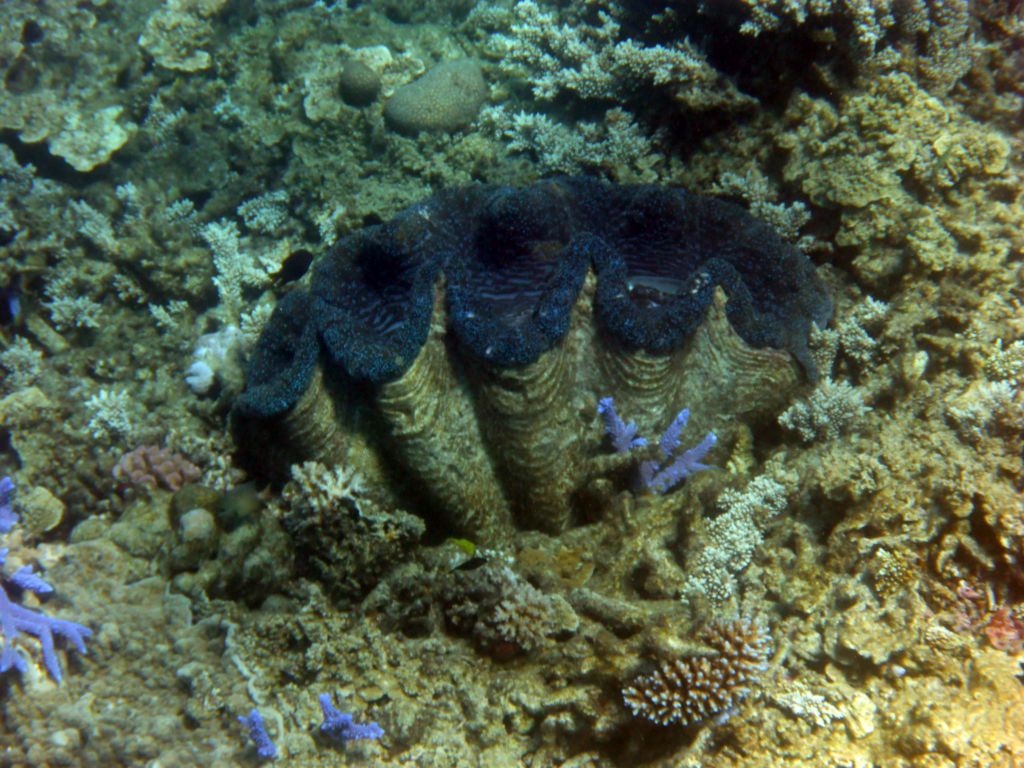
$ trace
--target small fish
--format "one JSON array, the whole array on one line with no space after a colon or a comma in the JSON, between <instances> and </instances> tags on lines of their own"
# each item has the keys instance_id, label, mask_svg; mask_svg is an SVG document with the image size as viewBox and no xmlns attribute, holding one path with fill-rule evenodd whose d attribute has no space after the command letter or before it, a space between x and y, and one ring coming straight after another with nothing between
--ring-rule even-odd
<instances>
[{"instance_id":1,"label":"small fish","mask_svg":"<svg viewBox=\"0 0 1024 768\"><path fill-rule=\"evenodd\" d=\"M0 289L0 325L11 325L17 323L21 314L21 306L20 297L17 289L12 286L8 286Z\"/></svg>"},{"instance_id":2,"label":"small fish","mask_svg":"<svg viewBox=\"0 0 1024 768\"><path fill-rule=\"evenodd\" d=\"M448 543L452 544L463 552L468 557L473 557L476 553L476 546L471 540L460 538L449 538Z\"/></svg>"},{"instance_id":3,"label":"small fish","mask_svg":"<svg viewBox=\"0 0 1024 768\"><path fill-rule=\"evenodd\" d=\"M296 249L282 263L280 269L271 277L275 285L284 285L302 278L308 270L314 258L313 254L308 249Z\"/></svg>"},{"instance_id":4,"label":"small fish","mask_svg":"<svg viewBox=\"0 0 1024 768\"><path fill-rule=\"evenodd\" d=\"M458 549L459 557L455 558L451 566L451 570L473 570L481 566L486 562L486 558L478 554L477 546L472 542L466 539L456 538L450 538L446 541Z\"/></svg>"}]
</instances>

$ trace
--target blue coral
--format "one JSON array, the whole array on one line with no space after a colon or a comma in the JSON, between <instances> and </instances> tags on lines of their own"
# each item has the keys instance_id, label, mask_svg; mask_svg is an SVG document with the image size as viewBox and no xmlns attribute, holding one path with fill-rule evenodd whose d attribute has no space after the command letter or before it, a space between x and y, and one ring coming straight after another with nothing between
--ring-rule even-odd
<instances>
[{"instance_id":1,"label":"blue coral","mask_svg":"<svg viewBox=\"0 0 1024 768\"><path fill-rule=\"evenodd\" d=\"M352 715L343 713L333 705L330 694L321 694L319 700L324 720L320 727L321 732L327 736L343 743L353 740L377 740L384 735L383 729L375 722L360 724L355 723Z\"/></svg>"},{"instance_id":2,"label":"blue coral","mask_svg":"<svg viewBox=\"0 0 1024 768\"><path fill-rule=\"evenodd\" d=\"M255 748L258 756L262 759L276 759L278 755L277 749L266 729L264 718L257 709L252 709L248 715L238 717L239 722L246 727L248 736Z\"/></svg>"},{"instance_id":3,"label":"blue coral","mask_svg":"<svg viewBox=\"0 0 1024 768\"><path fill-rule=\"evenodd\" d=\"M44 663L51 677L59 683L62 679L62 670L56 653L54 635L63 637L71 642L79 653L86 654L85 640L93 634L90 629L74 622L53 618L24 606L15 601L8 590L30 591L38 595L44 595L53 592L53 587L35 573L30 566L23 566L12 574L0 576L0 630L3 636L3 647L0 653L0 674L14 668L23 674L27 669L26 660L15 649L14 641L23 634L35 637L40 642ZM0 482L0 533L8 533L19 519L12 509L14 486L11 480L5 476ZM4 565L9 549L0 547L0 569Z\"/></svg>"},{"instance_id":4,"label":"blue coral","mask_svg":"<svg viewBox=\"0 0 1024 768\"><path fill-rule=\"evenodd\" d=\"M8 477L3 477L0 481L0 533L6 534L16 525L19 519L16 513L13 512L13 505L15 490L14 482Z\"/></svg>"},{"instance_id":5,"label":"blue coral","mask_svg":"<svg viewBox=\"0 0 1024 768\"><path fill-rule=\"evenodd\" d=\"M647 445L646 439L638 436L638 429L635 422L626 423L617 413L612 396L599 400L597 410L604 423L605 432L611 439L612 445L616 452L623 453L638 447L643 447Z\"/></svg>"},{"instance_id":6,"label":"blue coral","mask_svg":"<svg viewBox=\"0 0 1024 768\"><path fill-rule=\"evenodd\" d=\"M715 468L702 462L717 442L717 436L710 431L699 444L677 455L681 442L681 434L689 419L689 409L682 409L660 437L658 445L662 460L647 459L641 462L638 471L638 482L642 490L656 494L664 494L695 473ZM605 433L611 438L613 447L619 454L647 445L647 440L637 435L638 430L634 422L627 423L617 414L612 397L606 397L599 401L597 410L604 424Z\"/></svg>"}]
</instances>

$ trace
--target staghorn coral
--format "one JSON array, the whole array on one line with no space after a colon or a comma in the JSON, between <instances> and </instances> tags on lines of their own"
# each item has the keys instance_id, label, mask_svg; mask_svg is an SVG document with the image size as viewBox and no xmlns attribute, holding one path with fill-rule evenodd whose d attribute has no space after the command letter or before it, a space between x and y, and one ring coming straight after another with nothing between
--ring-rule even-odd
<instances>
[{"instance_id":1,"label":"staghorn coral","mask_svg":"<svg viewBox=\"0 0 1024 768\"><path fill-rule=\"evenodd\" d=\"M715 651L714 655L678 658L662 662L655 671L639 676L622 690L624 702L634 716L641 717L663 726L674 725L684 726L715 721L720 717L727 717L735 707L754 692L752 688L762 680L772 652L772 642L767 625L759 620L743 618L710 624L700 632L700 639Z\"/></svg>"},{"instance_id":2,"label":"staghorn coral","mask_svg":"<svg viewBox=\"0 0 1024 768\"><path fill-rule=\"evenodd\" d=\"M698 472L715 468L701 462L717 441L717 436L710 431L699 444L677 455L681 442L681 434L689 418L689 409L682 409L666 429L658 443L661 460L648 459L641 462L638 468L639 485L645 490L655 494L663 494L683 480ZM617 453L623 453L632 449L646 446L646 438L636 437L637 427L632 421L628 425L618 416L611 396L599 400L597 410L604 423L605 433L612 438L612 444Z\"/></svg>"},{"instance_id":3,"label":"staghorn coral","mask_svg":"<svg viewBox=\"0 0 1024 768\"><path fill-rule=\"evenodd\" d=\"M687 557L689 575L683 589L683 600L699 595L714 604L724 603L736 594L736 576L749 566L764 537L764 531L771 519L779 515L786 508L786 491L783 485L767 475L761 475L750 481L742 491L729 489L722 492L716 503L720 514L703 523Z\"/></svg>"},{"instance_id":4,"label":"staghorn coral","mask_svg":"<svg viewBox=\"0 0 1024 768\"><path fill-rule=\"evenodd\" d=\"M100 389L85 401L84 406L89 417L88 430L95 439L129 438L134 434L135 426L132 402L128 393L124 390Z\"/></svg>"},{"instance_id":5,"label":"staghorn coral","mask_svg":"<svg viewBox=\"0 0 1024 768\"><path fill-rule=\"evenodd\" d=\"M509 151L529 153L536 159L542 169L552 172L575 174L585 170L601 170L617 181L655 181L658 176L654 169L661 164L656 150L657 134L648 135L629 112L618 107L608 110L602 122L578 121L570 126L541 113L515 112L504 106L486 107L481 113L481 121L496 137L506 141Z\"/></svg>"},{"instance_id":6,"label":"staghorn coral","mask_svg":"<svg viewBox=\"0 0 1024 768\"><path fill-rule=\"evenodd\" d=\"M262 759L276 759L278 755L278 750L266 729L264 718L258 709L252 709L247 715L238 717L238 721L245 727L247 737L255 749L257 756Z\"/></svg>"},{"instance_id":7,"label":"staghorn coral","mask_svg":"<svg viewBox=\"0 0 1024 768\"><path fill-rule=\"evenodd\" d=\"M229 319L236 320L242 308L242 293L247 287L260 288L269 284L271 274L280 268L281 256L266 252L254 252L250 247L244 247L240 231L236 223L227 219L206 224L199 232L212 251L214 264L217 274L214 279L220 299L219 310Z\"/></svg>"},{"instance_id":8,"label":"staghorn coral","mask_svg":"<svg viewBox=\"0 0 1024 768\"><path fill-rule=\"evenodd\" d=\"M333 703L330 694L319 695L319 701L323 717L323 721L320 727L320 731L330 738L343 743L354 740L378 740L385 734L383 730L376 722L362 723L355 723L353 715L342 713Z\"/></svg>"},{"instance_id":9,"label":"staghorn coral","mask_svg":"<svg viewBox=\"0 0 1024 768\"><path fill-rule=\"evenodd\" d=\"M279 235L289 216L288 208L289 196L286 190L275 190L247 200L238 207L237 212L249 229L268 235Z\"/></svg>"},{"instance_id":10,"label":"staghorn coral","mask_svg":"<svg viewBox=\"0 0 1024 768\"><path fill-rule=\"evenodd\" d=\"M51 617L20 603L12 594L31 593L39 596L52 593L55 589L34 571L32 565L24 565L8 575L0 570L0 631L3 643L0 653L0 674L14 668L23 675L28 669L28 663L18 648L17 639L25 635L34 637L39 641L45 666L51 677L59 684L62 679L62 669L56 652L54 634L71 642L80 654L86 654L85 640L92 636L92 630L78 623ZM18 515L12 511L15 486L9 477L2 477L0 481L0 534L8 534L19 521ZM3 546L0 550L0 569L4 566L10 550ZM14 587L15 593L8 592Z\"/></svg>"}]
</instances>

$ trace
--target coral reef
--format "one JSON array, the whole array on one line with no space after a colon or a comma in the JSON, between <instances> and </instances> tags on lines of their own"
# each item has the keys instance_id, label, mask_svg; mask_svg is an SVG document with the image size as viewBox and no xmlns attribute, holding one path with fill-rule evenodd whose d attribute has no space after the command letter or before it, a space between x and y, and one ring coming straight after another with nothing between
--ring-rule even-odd
<instances>
[{"instance_id":1,"label":"coral reef","mask_svg":"<svg viewBox=\"0 0 1024 768\"><path fill-rule=\"evenodd\" d=\"M54 634L71 642L80 654L86 654L85 640L93 634L91 629L75 622L51 617L15 601L9 588L39 596L54 592L53 587L34 572L32 565L23 565L12 573L0 575L0 630L3 636L3 647L0 653L0 674L14 668L22 674L27 674L28 664L15 641L20 637L31 636L39 641L45 666L50 676L59 683L63 677L55 646ZM8 535L20 519L13 511L14 484L7 476L0 479L0 533ZM0 547L0 569L5 565L10 549Z\"/></svg>"},{"instance_id":2,"label":"coral reef","mask_svg":"<svg viewBox=\"0 0 1024 768\"><path fill-rule=\"evenodd\" d=\"M736 0L726 3L626 0L487 0L229 3L222 0L7 0L0 30L0 479L3 572L0 576L0 762L14 766L251 765L262 759L240 720L258 712L278 765L736 767L834 765L953 768L1024 763L1024 574L1024 289L1024 77L1024 4L1010 0ZM138 446L151 446L165 481L145 462L117 478L110 469ZM163 467L169 456L185 457L199 472Z\"/></svg>"},{"instance_id":3,"label":"coral reef","mask_svg":"<svg viewBox=\"0 0 1024 768\"><path fill-rule=\"evenodd\" d=\"M700 462L717 442L717 436L710 431L697 446L675 455L681 443L680 436L689 418L689 409L680 411L659 440L658 447L661 455L660 460L646 459L639 465L638 480L642 489L659 494L664 493L694 473L713 468ZM613 398L602 398L598 403L598 413L603 419L606 433L611 439L616 452L621 453L646 445L646 438L636 437L637 428L634 423L625 424L615 411Z\"/></svg>"},{"instance_id":4,"label":"coral reef","mask_svg":"<svg viewBox=\"0 0 1024 768\"><path fill-rule=\"evenodd\" d=\"M403 560L423 536L425 526L421 519L400 509L384 506L364 494L358 478L346 473L341 467L330 468L315 462L308 462L291 468L292 480L282 489L282 508L276 515L294 543L305 553L302 569L316 577L334 598L341 601L358 599L371 590L394 564Z\"/></svg>"},{"instance_id":5,"label":"coral reef","mask_svg":"<svg viewBox=\"0 0 1024 768\"><path fill-rule=\"evenodd\" d=\"M252 743L258 756L262 759L275 759L278 755L278 750L266 729L264 718L257 709L252 709L247 715L238 717L239 722L246 728L248 738Z\"/></svg>"},{"instance_id":6,"label":"coral reef","mask_svg":"<svg viewBox=\"0 0 1024 768\"><path fill-rule=\"evenodd\" d=\"M352 740L376 740L385 734L377 723L356 724L353 716L343 713L334 706L330 694L321 694L319 700L324 720L320 727L321 732L330 737L343 743Z\"/></svg>"}]
</instances>

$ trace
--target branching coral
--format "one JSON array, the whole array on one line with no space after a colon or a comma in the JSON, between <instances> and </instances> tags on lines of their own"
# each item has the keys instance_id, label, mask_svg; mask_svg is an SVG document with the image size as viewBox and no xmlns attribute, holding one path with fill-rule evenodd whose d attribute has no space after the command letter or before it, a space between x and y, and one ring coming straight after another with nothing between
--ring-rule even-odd
<instances>
[{"instance_id":1,"label":"branching coral","mask_svg":"<svg viewBox=\"0 0 1024 768\"><path fill-rule=\"evenodd\" d=\"M688 421L690 413L688 409L682 409L666 429L658 443L661 460L648 459L640 462L638 474L641 489L656 494L664 494L691 475L712 468L701 462L717 442L717 436L710 431L698 445L677 454L681 443L681 434ZM635 448L647 446L646 438L636 437L637 429L634 423L626 424L617 414L612 397L606 397L599 401L598 412L604 421L606 434L611 437L613 446L619 454Z\"/></svg>"},{"instance_id":2,"label":"branching coral","mask_svg":"<svg viewBox=\"0 0 1024 768\"><path fill-rule=\"evenodd\" d=\"M50 617L14 601L8 591L9 586L19 590L41 595L53 592L53 587L33 571L31 565L25 565L8 575L0 575L0 629L3 639L3 646L0 655L0 674L13 668L23 673L28 669L26 660L16 649L15 640L24 635L34 636L40 642L44 663L51 677L59 683L63 677L55 647L54 634L63 637L72 643L79 653L86 654L85 640L92 635L92 631L83 625L69 621ZM0 533L7 534L18 521L18 515L12 511L14 484L9 478L0 478ZM4 565L9 549L0 547L0 568Z\"/></svg>"},{"instance_id":3,"label":"branching coral","mask_svg":"<svg viewBox=\"0 0 1024 768\"><path fill-rule=\"evenodd\" d=\"M700 595L714 603L723 603L736 593L736 576L750 564L757 549L763 541L763 530L769 520L782 512L786 505L785 488L766 474L753 479L742 491L725 490L716 502L721 513L704 524L699 546L693 554L683 598Z\"/></svg>"},{"instance_id":4,"label":"branching coral","mask_svg":"<svg viewBox=\"0 0 1024 768\"><path fill-rule=\"evenodd\" d=\"M691 725L730 715L732 709L749 696L766 671L772 648L768 627L760 621L745 618L710 625L701 632L701 639L718 653L712 656L686 657L665 661L653 672L640 676L622 691L625 704L635 716L643 717L660 725Z\"/></svg>"},{"instance_id":5,"label":"branching coral","mask_svg":"<svg viewBox=\"0 0 1024 768\"><path fill-rule=\"evenodd\" d=\"M645 46L632 39L622 37L620 25L613 16L614 7L598 11L599 26L559 24L556 15L542 10L533 0L520 0L513 9L512 35L501 37L507 49L508 60L522 66L537 99L550 100L565 92L572 92L585 99L617 99L633 96L639 84L670 87L675 98L692 108L734 107L753 103L750 99L739 92L712 67L690 43L683 41L670 48L662 46Z\"/></svg>"},{"instance_id":6,"label":"branching coral","mask_svg":"<svg viewBox=\"0 0 1024 768\"><path fill-rule=\"evenodd\" d=\"M793 405L779 417L779 423L786 428L798 432L804 440L824 439L829 440L836 439L842 432L855 423L871 409L865 404L863 392L844 381L835 381L826 377L808 398Z\"/></svg>"}]
</instances>

